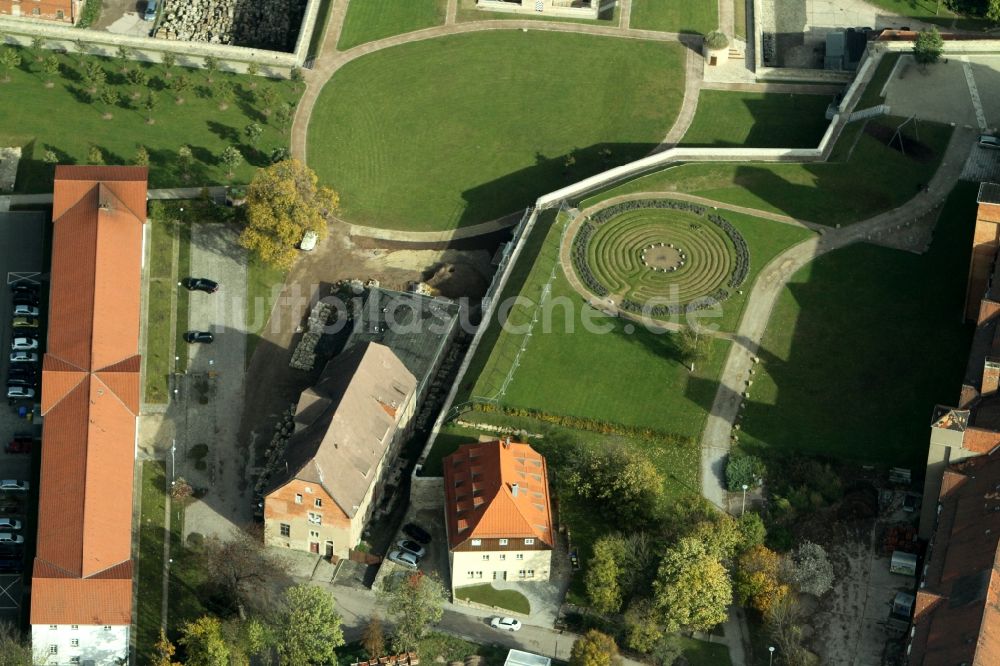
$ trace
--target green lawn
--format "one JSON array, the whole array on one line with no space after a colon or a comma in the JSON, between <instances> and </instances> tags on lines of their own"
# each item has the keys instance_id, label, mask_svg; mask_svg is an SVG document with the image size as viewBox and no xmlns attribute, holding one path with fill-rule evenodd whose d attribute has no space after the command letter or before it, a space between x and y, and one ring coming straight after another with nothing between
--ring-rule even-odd
<instances>
[{"instance_id":1,"label":"green lawn","mask_svg":"<svg viewBox=\"0 0 1000 666\"><path fill-rule=\"evenodd\" d=\"M920 139L934 150L934 158L925 162L915 161L864 133L854 145L862 125L852 123L841 137L830 162L798 164L751 163L703 163L675 166L605 191L583 202L584 207L619 194L635 192L687 192L729 203L782 213L801 219L829 225L853 223L902 204L914 196L918 186L927 183L936 171L951 136L951 127L927 122L920 122ZM877 122L893 127L903 120L898 118L883 118Z\"/></svg>"},{"instance_id":2,"label":"green lawn","mask_svg":"<svg viewBox=\"0 0 1000 666\"><path fill-rule=\"evenodd\" d=\"M945 0L865 0L870 4L880 7L893 14L908 17L916 18L946 27L970 30L985 30L992 24L985 19L970 15L965 15L951 11L948 7L949 2ZM959 0L956 4L963 5L963 0ZM964 0L965 4L972 4L968 0ZM985 3L981 2L977 4L984 7Z\"/></svg>"},{"instance_id":3,"label":"green lawn","mask_svg":"<svg viewBox=\"0 0 1000 666\"><path fill-rule=\"evenodd\" d=\"M704 90L699 97L697 113L681 144L688 147L704 146L813 148L818 145L829 124L824 114L833 97L825 95L737 92Z\"/></svg>"},{"instance_id":4,"label":"green lawn","mask_svg":"<svg viewBox=\"0 0 1000 666\"><path fill-rule=\"evenodd\" d=\"M139 551L136 564L138 589L137 610L136 648L139 655L146 655L158 638L162 618L163 564L165 532L164 525L167 498L165 490L166 483L164 463L159 461L146 461L141 464L141 502L139 536Z\"/></svg>"},{"instance_id":5,"label":"green lawn","mask_svg":"<svg viewBox=\"0 0 1000 666\"><path fill-rule=\"evenodd\" d=\"M21 48L22 66L10 72L11 82L0 84L0 97L18 102L0 105L0 145L22 146L23 152L16 187L17 192L51 192L52 168L42 159L50 149L63 164L86 163L91 146L99 147L107 164L130 164L139 146L144 146L150 154L150 186L156 188L187 185L202 185L226 182L226 169L217 158L226 146L236 145L252 163L243 163L235 172L235 180L248 181L255 167L265 164L272 149L289 144L289 129L278 127L274 114L268 119L261 111L264 102L254 101L266 89L273 90L278 103L296 103L300 84L216 72L213 85L208 84L206 71L175 68L169 82L162 66L132 63L132 67L141 67L152 77L148 86L132 86L125 81L117 61L75 54L56 55L62 72L51 79L55 85L48 89L32 53ZM122 101L110 108L102 102L91 103L81 78L84 63L101 63L110 88L118 91ZM220 80L229 80L236 86L236 98L226 111L219 111L219 101L211 97ZM175 104L173 92L164 86L182 76L191 84L182 104ZM176 157L180 145L190 145L194 159L186 178ZM264 128L255 150L246 140L243 129L252 121ZM153 91L158 101L153 114L155 124L147 124L143 105L147 91ZM113 114L109 121L101 117L107 110ZM139 93L139 100L132 100L131 93ZM257 89L250 90L251 80Z\"/></svg>"},{"instance_id":6,"label":"green lawn","mask_svg":"<svg viewBox=\"0 0 1000 666\"><path fill-rule=\"evenodd\" d=\"M633 0L630 25L631 28L662 31L706 34L718 27L718 3L714 0Z\"/></svg>"},{"instance_id":7,"label":"green lawn","mask_svg":"<svg viewBox=\"0 0 1000 666\"><path fill-rule=\"evenodd\" d=\"M882 89L888 80L891 73L901 55L900 53L885 53L881 59L872 78L866 86L855 108L858 110L866 109L884 102L884 98L881 93Z\"/></svg>"},{"instance_id":8,"label":"green lawn","mask_svg":"<svg viewBox=\"0 0 1000 666\"><path fill-rule=\"evenodd\" d=\"M557 33L497 31L430 40L383 50L347 64L322 91L312 118L308 153L321 180L334 185L341 195L341 215L353 223L391 228L438 231L495 219L530 205L538 195L646 154L665 136L679 108L683 89L683 52L679 44Z\"/></svg>"},{"instance_id":9,"label":"green lawn","mask_svg":"<svg viewBox=\"0 0 1000 666\"><path fill-rule=\"evenodd\" d=\"M761 346L761 369L756 375L742 425L741 442L745 448L827 455L862 462L920 469L925 457L928 424L934 405L956 403L969 349L971 326L960 322L976 207L976 184L961 183L952 194L938 224L930 251L923 255L860 244L822 257L796 274L777 303Z\"/></svg>"},{"instance_id":10,"label":"green lawn","mask_svg":"<svg viewBox=\"0 0 1000 666\"><path fill-rule=\"evenodd\" d=\"M683 655L690 666L731 666L732 663L728 649L724 644L714 643L680 636L679 640L683 650Z\"/></svg>"},{"instance_id":11,"label":"green lawn","mask_svg":"<svg viewBox=\"0 0 1000 666\"><path fill-rule=\"evenodd\" d=\"M160 217L156 207L151 207L150 216L149 284L147 298L148 315L146 332L145 367L145 400L149 403L163 403L167 401L169 386L169 374L173 371L174 361L170 353L170 343L176 332L170 328L172 294L177 288L172 272L174 252L173 239L177 229L176 223L168 217Z\"/></svg>"},{"instance_id":12,"label":"green lawn","mask_svg":"<svg viewBox=\"0 0 1000 666\"><path fill-rule=\"evenodd\" d=\"M734 36L746 40L746 25L747 13L746 15L747 0L733 0L734 8Z\"/></svg>"},{"instance_id":13,"label":"green lawn","mask_svg":"<svg viewBox=\"0 0 1000 666\"><path fill-rule=\"evenodd\" d=\"M445 18L446 0L369 0L351 0L337 47L340 50L346 50L361 44L391 36L443 24Z\"/></svg>"},{"instance_id":14,"label":"green lawn","mask_svg":"<svg viewBox=\"0 0 1000 666\"><path fill-rule=\"evenodd\" d=\"M532 13L516 13L481 9L477 8L477 0L458 0L457 23L496 20L528 20L564 22L585 24L618 26L620 17L620 3L615 3L613 9L602 12L597 19L570 18L543 14L539 15Z\"/></svg>"},{"instance_id":15,"label":"green lawn","mask_svg":"<svg viewBox=\"0 0 1000 666\"><path fill-rule=\"evenodd\" d=\"M490 583L455 588L455 596L460 599L508 610L524 615L530 614L530 603L524 595L514 590L496 590Z\"/></svg>"}]
</instances>

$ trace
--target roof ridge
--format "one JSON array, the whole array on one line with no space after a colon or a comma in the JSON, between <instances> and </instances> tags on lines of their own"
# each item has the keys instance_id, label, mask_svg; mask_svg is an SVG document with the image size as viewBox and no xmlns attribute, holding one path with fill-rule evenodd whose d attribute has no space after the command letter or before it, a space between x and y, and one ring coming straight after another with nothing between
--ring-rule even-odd
<instances>
[{"instance_id":1,"label":"roof ridge","mask_svg":"<svg viewBox=\"0 0 1000 666\"><path fill-rule=\"evenodd\" d=\"M76 574L67 570L62 567L51 562L41 557L36 555L35 559L46 566L58 571L66 574L66 578L76 579L81 578ZM33 575L34 578L34 572Z\"/></svg>"},{"instance_id":2,"label":"roof ridge","mask_svg":"<svg viewBox=\"0 0 1000 666\"><path fill-rule=\"evenodd\" d=\"M127 403L116 388L112 386L101 377L99 373L92 373L91 376L110 392L119 402L125 409L131 413L135 414L135 410Z\"/></svg>"},{"instance_id":3,"label":"roof ridge","mask_svg":"<svg viewBox=\"0 0 1000 666\"><path fill-rule=\"evenodd\" d=\"M91 181L92 183L91 187L83 190L78 198L71 203L65 206L58 217L53 217L52 221L53 225L63 218L68 212L72 210L89 195L93 193L99 183L96 181ZM55 179L58 180L58 174ZM57 164L57 169L60 167Z\"/></svg>"},{"instance_id":4,"label":"roof ridge","mask_svg":"<svg viewBox=\"0 0 1000 666\"><path fill-rule=\"evenodd\" d=\"M104 212L100 207L101 199L104 194L111 196L125 210L138 222L143 223L145 219L137 214L123 201L109 184L103 180L97 183L98 191L98 199L99 203L98 212L99 219L102 212ZM118 181L109 181L113 183Z\"/></svg>"}]
</instances>

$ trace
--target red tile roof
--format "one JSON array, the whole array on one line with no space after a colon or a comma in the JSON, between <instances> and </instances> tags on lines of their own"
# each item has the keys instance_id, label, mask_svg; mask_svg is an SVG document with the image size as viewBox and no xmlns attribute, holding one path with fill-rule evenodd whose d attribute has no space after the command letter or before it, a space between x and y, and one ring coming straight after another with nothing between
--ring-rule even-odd
<instances>
[{"instance_id":1,"label":"red tile roof","mask_svg":"<svg viewBox=\"0 0 1000 666\"><path fill-rule=\"evenodd\" d=\"M526 443L492 441L485 443L464 445L443 460L446 503L445 509L450 546L454 548L470 538L534 538L551 547L554 541L545 459Z\"/></svg>"},{"instance_id":2,"label":"red tile roof","mask_svg":"<svg viewBox=\"0 0 1000 666\"><path fill-rule=\"evenodd\" d=\"M1000 565L997 560L1000 547L1000 453L991 453L954 465L945 472L940 495L937 528L929 549L924 580L918 591L909 663L921 666L950 666L961 663L984 666L1000 663Z\"/></svg>"},{"instance_id":3,"label":"red tile roof","mask_svg":"<svg viewBox=\"0 0 1000 666\"><path fill-rule=\"evenodd\" d=\"M146 169L135 167L59 167L56 171L53 211L53 238L48 343L44 360L41 403L44 416L37 549L32 587L31 624L129 624L131 612L131 559L132 487L140 374L139 337L143 225L146 217Z\"/></svg>"}]
</instances>

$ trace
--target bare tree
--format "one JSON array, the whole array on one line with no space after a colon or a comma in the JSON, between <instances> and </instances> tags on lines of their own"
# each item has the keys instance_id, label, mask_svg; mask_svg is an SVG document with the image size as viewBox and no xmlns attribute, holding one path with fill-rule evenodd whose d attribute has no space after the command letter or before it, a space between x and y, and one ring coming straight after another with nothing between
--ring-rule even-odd
<instances>
[{"instance_id":1,"label":"bare tree","mask_svg":"<svg viewBox=\"0 0 1000 666\"><path fill-rule=\"evenodd\" d=\"M264 546L262 529L258 526L252 526L245 529L234 529L229 540L225 541L213 537L205 542L204 561L209 577L219 588L231 606L241 617L245 617L248 610L262 611L276 606L274 583L280 578L288 575L286 562Z\"/></svg>"}]
</instances>

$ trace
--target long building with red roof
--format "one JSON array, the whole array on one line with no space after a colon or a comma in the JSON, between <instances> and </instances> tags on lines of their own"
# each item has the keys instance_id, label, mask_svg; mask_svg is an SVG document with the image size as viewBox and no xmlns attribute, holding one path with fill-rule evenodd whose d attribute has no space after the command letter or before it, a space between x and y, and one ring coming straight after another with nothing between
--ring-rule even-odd
<instances>
[{"instance_id":1,"label":"long building with red roof","mask_svg":"<svg viewBox=\"0 0 1000 666\"><path fill-rule=\"evenodd\" d=\"M494 580L517 581L547 581L550 575L552 554L555 542L545 459L528 444L506 440L464 445L443 460L446 526L448 538L452 588Z\"/></svg>"},{"instance_id":2,"label":"long building with red roof","mask_svg":"<svg viewBox=\"0 0 1000 666\"><path fill-rule=\"evenodd\" d=\"M37 549L33 568L30 615L33 649L46 666L68 664L109 664L129 655L133 565L131 557L133 478L140 396L140 357L139 343L143 236L146 217L147 168L58 166L55 175L51 280L47 350L43 363L41 406L43 422Z\"/></svg>"}]
</instances>

